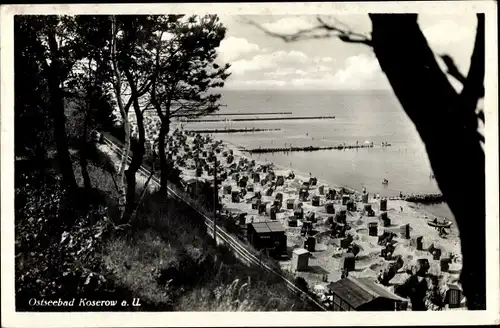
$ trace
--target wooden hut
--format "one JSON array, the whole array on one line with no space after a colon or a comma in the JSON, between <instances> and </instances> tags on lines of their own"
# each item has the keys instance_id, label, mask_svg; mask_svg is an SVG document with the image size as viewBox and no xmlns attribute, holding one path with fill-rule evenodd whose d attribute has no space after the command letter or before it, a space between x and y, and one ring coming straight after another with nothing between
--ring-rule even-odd
<instances>
[{"instance_id":1,"label":"wooden hut","mask_svg":"<svg viewBox=\"0 0 500 328\"><path fill-rule=\"evenodd\" d=\"M286 237L284 227L278 222L272 222L257 222L251 223L247 225L247 231L248 239L253 246L257 249L270 248L276 247L277 244L279 249L286 249Z\"/></svg>"},{"instance_id":2,"label":"wooden hut","mask_svg":"<svg viewBox=\"0 0 500 328\"><path fill-rule=\"evenodd\" d=\"M292 270L295 271L303 271L307 269L308 267L309 253L310 252L303 248L298 248L293 250L292 255Z\"/></svg>"},{"instance_id":3,"label":"wooden hut","mask_svg":"<svg viewBox=\"0 0 500 328\"><path fill-rule=\"evenodd\" d=\"M294 209L294 205L295 201L294 199L287 199L286 204L286 208L289 209Z\"/></svg>"},{"instance_id":4,"label":"wooden hut","mask_svg":"<svg viewBox=\"0 0 500 328\"><path fill-rule=\"evenodd\" d=\"M404 308L403 303L407 303L408 301L391 292L381 285L368 278L360 278L348 277L331 283L327 287L329 292L333 294L333 311L394 311L400 308Z\"/></svg>"},{"instance_id":5,"label":"wooden hut","mask_svg":"<svg viewBox=\"0 0 500 328\"><path fill-rule=\"evenodd\" d=\"M362 193L362 202L366 204L367 203L369 202L369 195L368 193L364 193L363 195Z\"/></svg>"},{"instance_id":6,"label":"wooden hut","mask_svg":"<svg viewBox=\"0 0 500 328\"><path fill-rule=\"evenodd\" d=\"M320 206L320 197L318 196L313 196L312 199L312 206Z\"/></svg>"},{"instance_id":7,"label":"wooden hut","mask_svg":"<svg viewBox=\"0 0 500 328\"><path fill-rule=\"evenodd\" d=\"M345 194L343 195L342 196L342 205L346 205L349 200L350 200L350 196Z\"/></svg>"}]
</instances>

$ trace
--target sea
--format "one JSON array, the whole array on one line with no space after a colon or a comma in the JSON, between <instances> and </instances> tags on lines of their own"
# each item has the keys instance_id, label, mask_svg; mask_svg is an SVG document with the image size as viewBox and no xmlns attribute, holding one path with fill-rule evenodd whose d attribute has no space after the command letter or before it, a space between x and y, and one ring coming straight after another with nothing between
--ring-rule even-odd
<instances>
[{"instance_id":1,"label":"sea","mask_svg":"<svg viewBox=\"0 0 500 328\"><path fill-rule=\"evenodd\" d=\"M365 188L370 193L376 193L387 197L415 193L441 193L433 175L425 147L414 125L402 108L392 91L375 91L261 90L225 90L222 95L221 101L225 106L217 113L221 116L209 116L204 118L217 119L278 117L317 116L335 116L335 119L291 120L250 121L238 122L189 122L183 127L190 130L203 129L239 129L248 128L281 130L250 133L217 133L214 137L241 147L252 148L315 146L337 146L341 144L351 145L373 142L374 148L335 150L325 150L309 152L269 153L250 155L257 160L271 162L280 166L292 169L295 173L306 176L310 174L335 186L344 186L357 190ZM445 217L454 221L453 215L446 203L431 205L415 205L434 216ZM228 115L235 113L252 113L244 116ZM382 141L392 145L388 147L381 147ZM266 113L292 112L287 115ZM389 180L387 185L381 184L384 179Z\"/></svg>"}]
</instances>

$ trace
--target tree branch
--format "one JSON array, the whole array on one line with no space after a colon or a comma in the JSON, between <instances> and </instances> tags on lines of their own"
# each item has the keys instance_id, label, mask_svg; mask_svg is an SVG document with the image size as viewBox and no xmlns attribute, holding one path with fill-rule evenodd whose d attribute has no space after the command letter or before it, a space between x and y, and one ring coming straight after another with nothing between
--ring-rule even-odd
<instances>
[{"instance_id":1,"label":"tree branch","mask_svg":"<svg viewBox=\"0 0 500 328\"><path fill-rule=\"evenodd\" d=\"M466 78L463 73L460 72L454 61L450 56L446 54L441 54L443 55L439 55L442 60L447 67L447 69L446 73L453 77L463 85L465 84Z\"/></svg>"},{"instance_id":2,"label":"tree branch","mask_svg":"<svg viewBox=\"0 0 500 328\"><path fill-rule=\"evenodd\" d=\"M464 84L464 87L460 95L461 101L465 101L464 106L466 110L474 112L477 106L477 102L484 96L485 56L485 20L484 13L477 14L477 29L474 49L471 58L471 62L468 74Z\"/></svg>"},{"instance_id":3,"label":"tree branch","mask_svg":"<svg viewBox=\"0 0 500 328\"><path fill-rule=\"evenodd\" d=\"M254 26L268 35L279 38L286 42L293 42L302 40L317 39L321 39L337 37L344 42L351 43L359 43L371 46L371 40L366 36L362 34L353 32L349 28L344 29L327 23L319 16L317 18L317 25L310 28L299 30L292 34L285 34L273 32L265 28L260 24L248 19L243 19L244 23ZM339 22L339 25L347 26L346 24ZM319 32L322 34L317 34Z\"/></svg>"}]
</instances>

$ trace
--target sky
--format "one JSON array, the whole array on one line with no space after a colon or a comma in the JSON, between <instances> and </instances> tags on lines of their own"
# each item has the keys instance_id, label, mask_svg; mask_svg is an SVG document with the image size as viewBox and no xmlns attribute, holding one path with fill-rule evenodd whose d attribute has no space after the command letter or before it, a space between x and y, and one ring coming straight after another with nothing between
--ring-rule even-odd
<instances>
[{"instance_id":1,"label":"sky","mask_svg":"<svg viewBox=\"0 0 500 328\"><path fill-rule=\"evenodd\" d=\"M226 83L226 89L247 89L254 90L275 88L286 89L386 90L391 88L376 59L371 48L362 44L345 43L337 38L306 40L288 43L268 35L259 29L244 22L245 19L254 21L268 30L284 34L291 34L301 29L309 28L316 22L316 16L277 16L267 15L227 16L221 15L221 21L227 28L227 33L218 50L218 61L232 64L231 75ZM462 72L467 73L474 42L476 26L476 15L472 14L457 16L419 15L419 24L431 47L436 55L444 53L451 55ZM321 16L326 22L339 21L345 24L353 31L370 36L371 22L367 15L351 15ZM450 81L458 90L461 86L450 76ZM443 62L438 58L439 64L444 68Z\"/></svg>"}]
</instances>

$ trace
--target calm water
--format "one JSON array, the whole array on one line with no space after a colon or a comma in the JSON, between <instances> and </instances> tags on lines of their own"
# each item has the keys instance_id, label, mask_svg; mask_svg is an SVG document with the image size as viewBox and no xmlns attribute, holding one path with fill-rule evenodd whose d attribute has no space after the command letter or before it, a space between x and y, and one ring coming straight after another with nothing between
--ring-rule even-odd
<instances>
[{"instance_id":1,"label":"calm water","mask_svg":"<svg viewBox=\"0 0 500 328\"><path fill-rule=\"evenodd\" d=\"M246 148L298 146L326 146L343 144L351 145L367 141L374 142L374 148L354 150L280 153L253 155L256 159L273 162L279 165L292 168L296 172L306 175L310 173L332 184L346 186L360 191L364 185L370 193L376 192L384 196L393 196L402 193L436 193L440 191L435 181L429 177L432 172L424 146L413 124L403 111L394 95L389 92L288 91L226 91L223 95L222 102L227 105L218 114L233 113L293 112L292 116L335 116L335 120L291 120L287 121L219 122L188 123L185 129L255 128L283 129L279 131L253 133L217 134L216 137ZM452 217L451 213L446 205L424 206L427 211L440 216ZM391 143L391 147L382 148L380 144L385 141ZM384 187L381 182L385 177L390 183ZM231 118L231 116L214 116L213 118Z\"/></svg>"}]
</instances>

